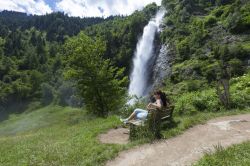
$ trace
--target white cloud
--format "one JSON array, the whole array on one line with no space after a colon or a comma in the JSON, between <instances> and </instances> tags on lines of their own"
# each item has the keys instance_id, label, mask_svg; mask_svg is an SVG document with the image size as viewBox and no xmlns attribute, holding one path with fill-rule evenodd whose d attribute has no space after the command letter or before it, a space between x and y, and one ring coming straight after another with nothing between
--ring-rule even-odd
<instances>
[{"instance_id":1,"label":"white cloud","mask_svg":"<svg viewBox=\"0 0 250 166\"><path fill-rule=\"evenodd\" d=\"M56 10L62 11L72 16L88 17L91 16L102 16L106 17L112 15L117 15L121 14L122 15L128 15L132 13L136 10L140 10L141 9L145 6L150 3L155 2L160 6L161 0L61 0L56 3Z\"/></svg>"},{"instance_id":2,"label":"white cloud","mask_svg":"<svg viewBox=\"0 0 250 166\"><path fill-rule=\"evenodd\" d=\"M53 12L49 5L44 2L44 0L0 0L0 10L10 10L14 11L25 12L29 14L35 14L40 15Z\"/></svg>"}]
</instances>

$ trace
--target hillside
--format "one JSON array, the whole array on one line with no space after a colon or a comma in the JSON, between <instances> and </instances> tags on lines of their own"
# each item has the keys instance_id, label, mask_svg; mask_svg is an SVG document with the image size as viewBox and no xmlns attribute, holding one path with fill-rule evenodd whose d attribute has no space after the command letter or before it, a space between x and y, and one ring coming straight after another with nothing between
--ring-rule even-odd
<instances>
[{"instance_id":1,"label":"hillside","mask_svg":"<svg viewBox=\"0 0 250 166\"><path fill-rule=\"evenodd\" d=\"M168 44L170 52L169 54L172 58L172 73L170 77L165 80L165 88L169 93L180 97L176 97L178 103L184 103L181 107L177 109L181 113L190 113L198 111L216 111L224 108L214 103L221 102L212 99L212 96L216 96L220 94L219 89L221 81L227 84L226 82L240 76L249 71L250 45L250 32L249 11L250 3L247 1L198 1L183 1L179 2L174 0L164 0L163 5L167 9L168 13L165 19L166 26L161 34L161 38L162 42ZM238 102L244 103L248 106L249 95L245 93L242 98L236 102L233 101L240 96L230 95L232 102L230 107L235 108L239 107ZM214 89L214 92L203 94L199 92L206 89ZM201 99L195 99L197 95L207 97L204 101ZM207 104L202 104L203 101ZM209 106L211 103L213 106Z\"/></svg>"},{"instance_id":2,"label":"hillside","mask_svg":"<svg viewBox=\"0 0 250 166\"><path fill-rule=\"evenodd\" d=\"M94 118L87 115L86 113L79 109L66 108L55 106L51 106L36 110L30 113L25 113L20 116L11 116L8 121L0 124L0 141L1 145L0 150L1 155L0 160L0 166L23 165L35 165L39 164L44 165L99 165L114 155L124 147L117 145L106 145L99 143L96 138L97 134L105 131L109 128L111 128L120 123L115 117L110 117L107 119Z\"/></svg>"},{"instance_id":3,"label":"hillside","mask_svg":"<svg viewBox=\"0 0 250 166\"><path fill-rule=\"evenodd\" d=\"M28 15L25 13L10 11L4 11L0 12L0 35L1 37L5 37L8 35L8 31L16 31L17 29L26 30L30 29L34 26L37 30L42 31L47 33L46 39L49 41L53 41L62 42L64 41L64 36L72 36L77 35L80 31L89 26L100 23L105 21L114 19L114 17L110 17L105 19L104 18L92 17L85 18L75 17L70 17L67 15L63 13L58 12L40 16L34 15Z\"/></svg>"}]
</instances>

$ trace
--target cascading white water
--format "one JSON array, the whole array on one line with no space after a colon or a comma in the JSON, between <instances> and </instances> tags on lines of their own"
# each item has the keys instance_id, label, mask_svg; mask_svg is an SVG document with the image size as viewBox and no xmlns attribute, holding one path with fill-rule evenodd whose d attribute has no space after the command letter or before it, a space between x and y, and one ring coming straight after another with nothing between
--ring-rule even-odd
<instances>
[{"instance_id":1,"label":"cascading white water","mask_svg":"<svg viewBox=\"0 0 250 166\"><path fill-rule=\"evenodd\" d=\"M134 94L138 97L142 97L146 95L148 93L149 89L148 81L149 79L149 73L150 73L148 64L153 60L154 52L154 41L156 33L159 29L160 24L163 18L165 13L165 9L160 9L157 13L155 18L151 19L148 24L144 29L143 34L138 43L133 61L133 70L130 76L129 95L133 96Z\"/></svg>"}]
</instances>

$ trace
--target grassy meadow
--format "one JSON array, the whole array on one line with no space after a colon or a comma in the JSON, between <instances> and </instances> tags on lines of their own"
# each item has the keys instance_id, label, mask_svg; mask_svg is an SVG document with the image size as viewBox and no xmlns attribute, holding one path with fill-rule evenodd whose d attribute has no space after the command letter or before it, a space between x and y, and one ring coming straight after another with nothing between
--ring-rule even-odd
<instances>
[{"instance_id":1,"label":"grassy meadow","mask_svg":"<svg viewBox=\"0 0 250 166\"><path fill-rule=\"evenodd\" d=\"M118 116L111 116L106 119L102 118L98 118L88 115L84 110L67 107L63 107L50 105L50 106L16 115L11 115L9 119L0 123L0 154L1 152L0 163L1 166L11 166L16 165L20 166L37 165L68 165L104 165L106 161L113 158L121 151L132 147L139 144L149 142L149 140L142 139L125 145L107 144L101 144L97 138L98 134L103 133L109 129L120 125ZM173 137L181 133L190 127L200 123L203 123L207 120L219 116L220 116L250 112L247 108L246 110L215 113L201 113L191 117L189 116L175 116L172 124L164 127L162 133L165 138Z\"/></svg>"}]
</instances>

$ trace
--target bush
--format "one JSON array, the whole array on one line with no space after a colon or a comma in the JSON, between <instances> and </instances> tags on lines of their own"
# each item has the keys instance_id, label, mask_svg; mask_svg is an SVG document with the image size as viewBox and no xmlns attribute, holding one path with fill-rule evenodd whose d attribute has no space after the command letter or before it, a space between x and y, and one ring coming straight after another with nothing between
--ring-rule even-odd
<instances>
[{"instance_id":1,"label":"bush","mask_svg":"<svg viewBox=\"0 0 250 166\"><path fill-rule=\"evenodd\" d=\"M198 92L195 92L185 93L180 96L177 97L175 101L175 112L181 115L192 115L198 112L200 112L209 111L209 112L221 110L222 109L220 104L219 99L214 89L211 89L202 91Z\"/></svg>"},{"instance_id":2,"label":"bush","mask_svg":"<svg viewBox=\"0 0 250 166\"><path fill-rule=\"evenodd\" d=\"M193 106L191 102L192 102L193 98L195 98L195 94L193 93L186 93L179 96L178 97L175 101L175 109L174 113L176 113L180 115L192 115L197 113L197 111L194 106Z\"/></svg>"},{"instance_id":3,"label":"bush","mask_svg":"<svg viewBox=\"0 0 250 166\"><path fill-rule=\"evenodd\" d=\"M243 60L247 58L249 56L248 51L248 50L243 47L245 45L239 44L232 44L234 45L230 45L230 50L229 48L230 54L230 58L237 58Z\"/></svg>"},{"instance_id":4,"label":"bush","mask_svg":"<svg viewBox=\"0 0 250 166\"><path fill-rule=\"evenodd\" d=\"M35 101L30 103L29 103L26 110L24 111L28 112L36 110L42 107L42 105L40 101Z\"/></svg>"},{"instance_id":5,"label":"bush","mask_svg":"<svg viewBox=\"0 0 250 166\"><path fill-rule=\"evenodd\" d=\"M233 78L230 83L231 83L231 91L230 89L231 97L231 107L234 108L243 108L250 107L250 73L247 73L240 77Z\"/></svg>"},{"instance_id":6,"label":"bush","mask_svg":"<svg viewBox=\"0 0 250 166\"><path fill-rule=\"evenodd\" d=\"M202 71L203 75L205 76L209 83L210 82L215 81L217 79L217 75L219 68L219 63L217 62L210 64L206 66L203 66Z\"/></svg>"},{"instance_id":7,"label":"bush","mask_svg":"<svg viewBox=\"0 0 250 166\"><path fill-rule=\"evenodd\" d=\"M206 81L202 80L187 80L183 81L179 83L174 85L174 89L175 93L179 94L182 93L196 91L201 90L205 88L207 86Z\"/></svg>"},{"instance_id":8,"label":"bush","mask_svg":"<svg viewBox=\"0 0 250 166\"><path fill-rule=\"evenodd\" d=\"M216 90L211 89L209 90L203 91L198 93L196 98L194 98L193 103L193 104L198 111L208 111L212 112L213 111L217 111L221 109L221 108L220 104L219 99L215 91Z\"/></svg>"},{"instance_id":9,"label":"bush","mask_svg":"<svg viewBox=\"0 0 250 166\"><path fill-rule=\"evenodd\" d=\"M241 10L237 10L232 13L231 12L227 18L227 20L226 24L228 28L229 28L231 32L238 33L243 33L244 31L248 31L250 27L250 3L248 3L246 4L239 9Z\"/></svg>"},{"instance_id":10,"label":"bush","mask_svg":"<svg viewBox=\"0 0 250 166\"><path fill-rule=\"evenodd\" d=\"M187 83L187 88L189 92L194 91L200 90L204 87L206 86L206 82L201 80L189 80Z\"/></svg>"},{"instance_id":11,"label":"bush","mask_svg":"<svg viewBox=\"0 0 250 166\"><path fill-rule=\"evenodd\" d=\"M48 105L53 101L54 97L54 90L52 86L46 83L43 83L41 86L42 92L42 96L41 101L43 105Z\"/></svg>"},{"instance_id":12,"label":"bush","mask_svg":"<svg viewBox=\"0 0 250 166\"><path fill-rule=\"evenodd\" d=\"M62 106L68 106L70 105L70 101L69 103L71 97L74 93L74 88L72 83L68 82L64 82L58 89L57 100L58 98L58 104Z\"/></svg>"},{"instance_id":13,"label":"bush","mask_svg":"<svg viewBox=\"0 0 250 166\"><path fill-rule=\"evenodd\" d=\"M194 48L197 47L195 48L199 48L206 42L205 38L206 39L208 35L208 31L205 28L204 20L198 18L194 18L192 21L191 25L190 25L189 29L191 33L191 36L189 41L190 45Z\"/></svg>"},{"instance_id":14,"label":"bush","mask_svg":"<svg viewBox=\"0 0 250 166\"><path fill-rule=\"evenodd\" d=\"M189 42L188 38L186 38L182 40L176 44L177 50L177 52L179 60L183 61L189 59L190 55L190 51Z\"/></svg>"},{"instance_id":15,"label":"bush","mask_svg":"<svg viewBox=\"0 0 250 166\"><path fill-rule=\"evenodd\" d=\"M220 17L223 13L224 12L223 9L219 8L218 8L212 12L216 17Z\"/></svg>"},{"instance_id":16,"label":"bush","mask_svg":"<svg viewBox=\"0 0 250 166\"><path fill-rule=\"evenodd\" d=\"M210 27L214 25L214 23L215 25L217 21L216 17L212 16L207 16L205 19L205 23L204 21L205 26Z\"/></svg>"},{"instance_id":17,"label":"bush","mask_svg":"<svg viewBox=\"0 0 250 166\"><path fill-rule=\"evenodd\" d=\"M250 107L250 88L246 89L248 90L239 91L235 91L231 92L231 108L238 108L242 109L245 108Z\"/></svg>"},{"instance_id":18,"label":"bush","mask_svg":"<svg viewBox=\"0 0 250 166\"><path fill-rule=\"evenodd\" d=\"M233 59L232 59L228 62L230 66L230 68L231 76L235 77L236 76L242 75L244 73L244 69L242 61L236 58L235 58Z\"/></svg>"}]
</instances>

